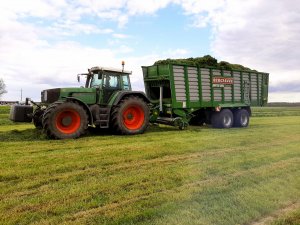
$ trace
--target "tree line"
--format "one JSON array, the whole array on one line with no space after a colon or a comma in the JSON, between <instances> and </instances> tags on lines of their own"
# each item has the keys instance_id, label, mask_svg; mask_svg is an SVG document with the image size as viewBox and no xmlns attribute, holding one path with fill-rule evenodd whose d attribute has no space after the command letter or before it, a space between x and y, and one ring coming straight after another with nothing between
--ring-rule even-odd
<instances>
[{"instance_id":1,"label":"tree line","mask_svg":"<svg viewBox=\"0 0 300 225\"><path fill-rule=\"evenodd\" d=\"M2 95L6 93L7 93L6 88L6 86L2 78L0 78L0 99Z\"/></svg>"}]
</instances>

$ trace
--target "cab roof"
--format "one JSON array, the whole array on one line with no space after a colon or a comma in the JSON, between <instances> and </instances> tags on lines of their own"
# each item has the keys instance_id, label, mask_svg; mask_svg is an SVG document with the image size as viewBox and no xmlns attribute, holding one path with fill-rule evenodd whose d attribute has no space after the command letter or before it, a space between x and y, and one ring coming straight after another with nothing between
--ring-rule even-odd
<instances>
[{"instance_id":1,"label":"cab roof","mask_svg":"<svg viewBox=\"0 0 300 225\"><path fill-rule=\"evenodd\" d=\"M97 71L101 70L100 71L115 72L119 73L132 74L132 71L128 71L120 69L113 68L107 67L102 67L97 66L93 67L89 70L92 72Z\"/></svg>"}]
</instances>

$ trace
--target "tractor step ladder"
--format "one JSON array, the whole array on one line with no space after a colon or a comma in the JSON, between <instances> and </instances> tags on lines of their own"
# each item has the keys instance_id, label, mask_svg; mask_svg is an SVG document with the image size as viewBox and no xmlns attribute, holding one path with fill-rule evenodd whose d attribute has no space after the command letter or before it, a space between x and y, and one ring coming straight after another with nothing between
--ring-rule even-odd
<instances>
[{"instance_id":1,"label":"tractor step ladder","mask_svg":"<svg viewBox=\"0 0 300 225\"><path fill-rule=\"evenodd\" d=\"M98 121L99 123L100 128L109 128L109 118L110 108L108 107L106 108L100 108L100 120Z\"/></svg>"}]
</instances>

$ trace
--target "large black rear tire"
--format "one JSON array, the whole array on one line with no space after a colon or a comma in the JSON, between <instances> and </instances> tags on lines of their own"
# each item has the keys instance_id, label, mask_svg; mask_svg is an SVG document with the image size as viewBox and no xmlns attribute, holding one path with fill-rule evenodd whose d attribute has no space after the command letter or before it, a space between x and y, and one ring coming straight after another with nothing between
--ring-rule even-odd
<instances>
[{"instance_id":1,"label":"large black rear tire","mask_svg":"<svg viewBox=\"0 0 300 225\"><path fill-rule=\"evenodd\" d=\"M243 109L239 109L234 112L234 121L233 126L236 127L247 127L249 124L249 114L247 110Z\"/></svg>"},{"instance_id":2,"label":"large black rear tire","mask_svg":"<svg viewBox=\"0 0 300 225\"><path fill-rule=\"evenodd\" d=\"M79 105L73 102L67 102L61 103L57 102L50 105L45 111L43 118L43 127L44 131L48 137L58 139L62 139L77 138L86 133L88 126L88 117L86 111Z\"/></svg>"},{"instance_id":3,"label":"large black rear tire","mask_svg":"<svg viewBox=\"0 0 300 225\"><path fill-rule=\"evenodd\" d=\"M120 102L117 106L113 108L111 116L111 128L115 133L120 134L128 135L139 134L144 133L148 126L149 122L149 108L143 99L135 96L129 96L120 101Z\"/></svg>"},{"instance_id":4,"label":"large black rear tire","mask_svg":"<svg viewBox=\"0 0 300 225\"><path fill-rule=\"evenodd\" d=\"M223 109L219 112L214 112L211 119L212 126L215 128L231 128L233 124L233 113L228 109Z\"/></svg>"}]
</instances>

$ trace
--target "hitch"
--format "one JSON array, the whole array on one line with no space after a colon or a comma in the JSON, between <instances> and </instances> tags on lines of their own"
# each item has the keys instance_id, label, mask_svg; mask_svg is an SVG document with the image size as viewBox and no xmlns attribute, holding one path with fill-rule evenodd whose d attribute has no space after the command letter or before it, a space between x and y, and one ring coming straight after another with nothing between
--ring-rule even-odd
<instances>
[{"instance_id":1,"label":"hitch","mask_svg":"<svg viewBox=\"0 0 300 225\"><path fill-rule=\"evenodd\" d=\"M25 101L25 105L30 105L31 104L37 107L37 108L41 108L41 105L35 102L29 98L27 97Z\"/></svg>"}]
</instances>

